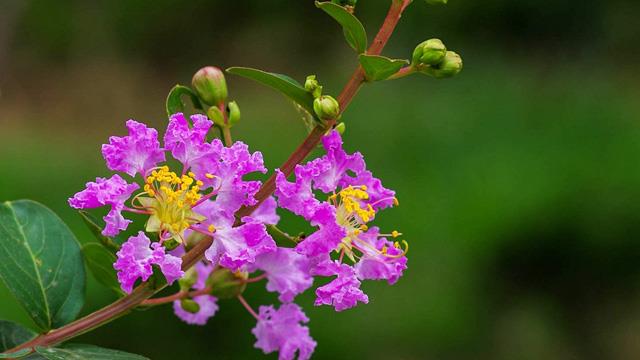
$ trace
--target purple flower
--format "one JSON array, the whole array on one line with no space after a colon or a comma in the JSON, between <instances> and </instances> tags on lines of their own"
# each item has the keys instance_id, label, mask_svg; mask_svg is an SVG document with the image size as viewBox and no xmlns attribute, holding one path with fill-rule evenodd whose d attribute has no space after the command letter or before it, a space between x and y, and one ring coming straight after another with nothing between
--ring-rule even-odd
<instances>
[{"instance_id":1,"label":"purple flower","mask_svg":"<svg viewBox=\"0 0 640 360\"><path fill-rule=\"evenodd\" d=\"M279 360L291 360L295 358L297 352L299 360L305 360L310 358L316 346L316 342L310 337L308 327L299 324L308 322L309 320L298 305L291 303L281 305L279 309L275 310L273 306L261 306L259 310L259 318L256 326L251 332L258 338L255 347L260 349L267 353L279 351Z\"/></svg>"},{"instance_id":2,"label":"purple flower","mask_svg":"<svg viewBox=\"0 0 640 360\"><path fill-rule=\"evenodd\" d=\"M357 278L353 268L345 264L333 263L336 264L328 269L338 277L326 285L316 289L316 293L317 297L314 304L317 306L322 305L330 305L334 306L335 310L339 312L356 306L358 302L368 303L368 296L360 290L360 282Z\"/></svg>"},{"instance_id":3,"label":"purple flower","mask_svg":"<svg viewBox=\"0 0 640 360\"><path fill-rule=\"evenodd\" d=\"M260 255L256 260L255 267L265 272L268 280L267 287L268 291L280 293L279 300L283 302L291 302L297 294L302 293L312 285L313 281L313 277L309 275L309 262L306 257L297 253L293 250L288 248L279 248L275 251Z\"/></svg>"},{"instance_id":4,"label":"purple flower","mask_svg":"<svg viewBox=\"0 0 640 360\"><path fill-rule=\"evenodd\" d=\"M116 236L121 230L125 230L131 221L125 219L121 214L124 204L134 191L140 187L136 184L129 184L117 174L108 179L104 178L97 178L95 182L87 182L85 190L77 193L71 198L68 201L71 207L78 209L94 208L108 205L111 206L111 210L104 218L106 226L101 233L106 236Z\"/></svg>"},{"instance_id":5,"label":"purple flower","mask_svg":"<svg viewBox=\"0 0 640 360\"><path fill-rule=\"evenodd\" d=\"M214 146L206 142L206 136L213 123L204 115L197 114L190 117L193 123L193 127L191 129L187 120L182 113L176 113L170 117L169 123L164 137L164 141L166 150L171 151L172 156L184 164L185 168L189 168L192 164L196 163L199 159L210 154Z\"/></svg>"},{"instance_id":6,"label":"purple flower","mask_svg":"<svg viewBox=\"0 0 640 360\"><path fill-rule=\"evenodd\" d=\"M205 258L213 263L233 270L237 270L243 266L254 263L258 255L274 251L276 247L274 240L268 235L264 224L256 222L249 222L239 226L233 227L235 219L233 213L229 213L220 208L221 204L216 200L198 208L207 218L203 223L204 226L212 225L216 231L213 234L214 240L210 248L205 251Z\"/></svg>"},{"instance_id":7,"label":"purple flower","mask_svg":"<svg viewBox=\"0 0 640 360\"><path fill-rule=\"evenodd\" d=\"M263 201L264 202L248 216L242 218L242 222L246 223L249 222L259 222L265 224L271 225L275 225L279 222L280 218L277 214L276 210L277 208L277 203L274 197L271 196Z\"/></svg>"},{"instance_id":8,"label":"purple flower","mask_svg":"<svg viewBox=\"0 0 640 360\"><path fill-rule=\"evenodd\" d=\"M118 279L123 290L127 293L131 293L136 280L147 281L153 273L152 265L159 266L166 279L169 284L182 277L184 273L181 269L181 259L165 253L165 250L160 243L151 243L148 237L142 231L136 236L132 236L125 242L117 253L117 259L114 265L114 269L118 271Z\"/></svg>"},{"instance_id":9,"label":"purple flower","mask_svg":"<svg viewBox=\"0 0 640 360\"><path fill-rule=\"evenodd\" d=\"M202 295L192 298L199 306L199 310L194 313L184 310L179 299L173 302L173 307L175 315L185 322L192 325L205 325L210 318L213 317L219 308L217 304L217 300L214 296L208 295Z\"/></svg>"},{"instance_id":10,"label":"purple flower","mask_svg":"<svg viewBox=\"0 0 640 360\"><path fill-rule=\"evenodd\" d=\"M160 146L157 136L157 131L133 120L129 120L125 123L129 131L129 136L119 137L113 136L109 138L109 144L102 145L102 153L109 169L116 171L121 171L133 176L138 173L144 177L147 171L166 159L164 153Z\"/></svg>"},{"instance_id":11,"label":"purple flower","mask_svg":"<svg viewBox=\"0 0 640 360\"><path fill-rule=\"evenodd\" d=\"M360 260L355 265L355 269L358 279L363 280L379 280L386 279L390 284L394 284L402 275L407 266L407 259L403 250L396 247L394 243L384 238L379 238L378 232L378 228L374 227L359 236L359 244L363 254Z\"/></svg>"}]
</instances>

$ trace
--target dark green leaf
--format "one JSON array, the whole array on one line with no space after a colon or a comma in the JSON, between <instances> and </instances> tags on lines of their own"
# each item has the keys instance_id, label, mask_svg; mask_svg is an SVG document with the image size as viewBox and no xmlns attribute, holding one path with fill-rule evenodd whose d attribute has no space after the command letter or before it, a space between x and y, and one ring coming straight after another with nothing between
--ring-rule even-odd
<instances>
[{"instance_id":1,"label":"dark green leaf","mask_svg":"<svg viewBox=\"0 0 640 360\"><path fill-rule=\"evenodd\" d=\"M385 79L399 71L401 68L409 63L407 60L395 59L391 59L383 56L369 55L361 54L359 58L360 63L364 70L367 80L372 81L377 81Z\"/></svg>"},{"instance_id":2,"label":"dark green leaf","mask_svg":"<svg viewBox=\"0 0 640 360\"><path fill-rule=\"evenodd\" d=\"M99 221L92 215L84 210L80 210L79 212L88 228L100 242L102 244L107 248L113 252L119 251L121 245L125 240L118 236L112 238L102 235L103 226L101 226Z\"/></svg>"},{"instance_id":3,"label":"dark green leaf","mask_svg":"<svg viewBox=\"0 0 640 360\"><path fill-rule=\"evenodd\" d=\"M24 327L16 323L4 320L0 320L0 352L4 352L28 341L34 338L37 334L31 330ZM12 356L17 356L17 354L13 352ZM9 356L3 357L5 358Z\"/></svg>"},{"instance_id":4,"label":"dark green leaf","mask_svg":"<svg viewBox=\"0 0 640 360\"><path fill-rule=\"evenodd\" d=\"M192 102L194 108L199 109L204 109L199 99L195 93L188 87L181 85L175 85L171 90L168 95L166 101L166 107L167 115L170 116L176 113L185 111L185 105L182 99L182 95L188 95Z\"/></svg>"},{"instance_id":5,"label":"dark green leaf","mask_svg":"<svg viewBox=\"0 0 640 360\"><path fill-rule=\"evenodd\" d=\"M323 2L315 1L316 6L324 11L338 22L343 28L345 37L350 46L359 53L364 53L367 48L367 37L366 32L361 22L344 7L334 3L328 2Z\"/></svg>"},{"instance_id":6,"label":"dark green leaf","mask_svg":"<svg viewBox=\"0 0 640 360\"><path fill-rule=\"evenodd\" d=\"M61 326L75 319L84 302L85 272L79 245L73 234L57 215L41 204L28 200L0 203L0 278L25 309L36 325L44 331Z\"/></svg>"},{"instance_id":7,"label":"dark green leaf","mask_svg":"<svg viewBox=\"0 0 640 360\"><path fill-rule=\"evenodd\" d=\"M120 294L122 293L113 265L116 260L115 255L104 247L102 244L95 242L87 243L82 246L82 252L89 269L98 282Z\"/></svg>"},{"instance_id":8,"label":"dark green leaf","mask_svg":"<svg viewBox=\"0 0 640 360\"><path fill-rule=\"evenodd\" d=\"M267 72L261 70L243 67L232 67L226 70L226 71L230 73L248 78L279 91L304 108L309 114L314 114L313 105L313 96L299 83L293 79L285 75Z\"/></svg>"},{"instance_id":9,"label":"dark green leaf","mask_svg":"<svg viewBox=\"0 0 640 360\"><path fill-rule=\"evenodd\" d=\"M142 356L121 351L103 348L97 346L81 344L67 344L61 347L52 348L46 347L36 347L36 351L47 359L52 360L119 360L143 360L148 358Z\"/></svg>"}]
</instances>

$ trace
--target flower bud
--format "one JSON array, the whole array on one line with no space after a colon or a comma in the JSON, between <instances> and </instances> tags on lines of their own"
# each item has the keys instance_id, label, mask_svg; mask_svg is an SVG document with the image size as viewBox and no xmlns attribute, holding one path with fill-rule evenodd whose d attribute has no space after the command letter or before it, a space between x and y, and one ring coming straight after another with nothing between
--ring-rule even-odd
<instances>
[{"instance_id":1,"label":"flower bud","mask_svg":"<svg viewBox=\"0 0 640 360\"><path fill-rule=\"evenodd\" d=\"M193 267L186 271L186 272L184 276L178 280L179 285L181 290L183 291L187 291L196 283L198 279L198 275L194 268Z\"/></svg>"},{"instance_id":2,"label":"flower bud","mask_svg":"<svg viewBox=\"0 0 640 360\"><path fill-rule=\"evenodd\" d=\"M463 66L463 62L460 56L456 53L448 50L442 62L437 65L426 68L422 72L428 75L438 78L444 78L451 77L457 74L462 70Z\"/></svg>"},{"instance_id":3,"label":"flower bud","mask_svg":"<svg viewBox=\"0 0 640 360\"><path fill-rule=\"evenodd\" d=\"M328 95L324 95L319 97L314 100L313 105L314 111L320 120L332 120L337 118L340 113L339 104L336 99Z\"/></svg>"},{"instance_id":4,"label":"flower bud","mask_svg":"<svg viewBox=\"0 0 640 360\"><path fill-rule=\"evenodd\" d=\"M241 294L246 289L246 280L249 275L245 272L232 272L231 270L224 268L219 268L212 273L207 281L207 285L211 287L212 291L212 295L222 299L233 298Z\"/></svg>"},{"instance_id":5,"label":"flower bud","mask_svg":"<svg viewBox=\"0 0 640 360\"><path fill-rule=\"evenodd\" d=\"M198 313L200 309L200 305L198 303L191 299L182 299L180 303L182 308L186 311L193 314Z\"/></svg>"},{"instance_id":6,"label":"flower bud","mask_svg":"<svg viewBox=\"0 0 640 360\"><path fill-rule=\"evenodd\" d=\"M236 102L232 101L228 103L228 107L229 115L228 122L229 126L233 126L237 123L239 122L241 114L240 115L240 110Z\"/></svg>"},{"instance_id":7,"label":"flower bud","mask_svg":"<svg viewBox=\"0 0 640 360\"><path fill-rule=\"evenodd\" d=\"M222 127L226 126L225 122L224 121L224 116L223 114L218 107L214 106L212 106L208 109L207 110L207 114L208 118L212 120L216 125Z\"/></svg>"},{"instance_id":8,"label":"flower bud","mask_svg":"<svg viewBox=\"0 0 640 360\"><path fill-rule=\"evenodd\" d=\"M318 81L317 80L315 75L310 75L306 77L305 85L305 89L312 94L314 98L320 97L322 93L322 86L320 86Z\"/></svg>"},{"instance_id":9,"label":"flower bud","mask_svg":"<svg viewBox=\"0 0 640 360\"><path fill-rule=\"evenodd\" d=\"M447 4L448 0L426 0L427 4L434 5L441 5Z\"/></svg>"},{"instance_id":10,"label":"flower bud","mask_svg":"<svg viewBox=\"0 0 640 360\"><path fill-rule=\"evenodd\" d=\"M443 60L445 56L447 51L445 46L441 40L436 38L434 38L425 41L418 45L415 49L412 56L412 64L416 65L419 64L434 65L438 64Z\"/></svg>"},{"instance_id":11,"label":"flower bud","mask_svg":"<svg viewBox=\"0 0 640 360\"><path fill-rule=\"evenodd\" d=\"M224 102L227 97L227 88L225 78L223 73L219 68L208 66L199 70L194 74L192 81L192 85L198 95L202 101L209 105L218 105Z\"/></svg>"}]
</instances>

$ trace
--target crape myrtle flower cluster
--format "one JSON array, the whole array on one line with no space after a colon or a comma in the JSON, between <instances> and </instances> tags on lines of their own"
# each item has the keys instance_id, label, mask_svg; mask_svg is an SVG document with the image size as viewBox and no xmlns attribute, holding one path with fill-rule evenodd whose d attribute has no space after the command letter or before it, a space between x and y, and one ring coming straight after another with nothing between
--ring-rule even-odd
<instances>
[{"instance_id":1,"label":"crape myrtle flower cluster","mask_svg":"<svg viewBox=\"0 0 640 360\"><path fill-rule=\"evenodd\" d=\"M295 168L295 178L291 182L277 169L275 197L269 197L250 215L237 221L235 214L241 207L258 204L255 196L261 185L261 181L244 179L249 173L267 173L261 152L250 152L247 145L238 141L227 147L218 139L208 140L208 133L213 124L205 115L196 114L188 118L180 112L170 117L162 144L156 130L133 120L127 121L128 136L113 136L101 149L108 168L121 173L87 183L86 188L69 199L69 204L77 210L107 206L103 236L115 236L129 228L132 222L126 213L145 214L144 228L124 242L118 252L114 267L123 292L130 293L135 285L148 280L154 273L163 275L168 284L179 281L181 290L189 295L173 302L174 313L188 324L203 325L218 312L217 286L223 283L215 280L222 272L245 285L266 278L266 291L278 293L281 306L260 306L258 313L246 306L258 322L252 331L257 339L255 346L267 353L278 351L281 359L309 359L316 345L305 325L309 320L298 305L292 303L297 296L313 286L314 278L327 277L329 281L315 289L315 305L329 305L339 312L370 300L360 287L363 280L386 280L391 284L395 283L407 267L406 246L392 240L402 234L396 231L386 234L369 224L380 210L399 204L395 195L367 170L361 153L348 154L343 150L341 136L334 130L327 132L322 141L326 154ZM316 230L291 247L276 243L266 228L280 221L276 211L278 206L305 218ZM181 255L203 236L213 237L212 245L206 250L204 259L186 272L182 268ZM246 305L240 289L236 295Z\"/></svg>"}]
</instances>

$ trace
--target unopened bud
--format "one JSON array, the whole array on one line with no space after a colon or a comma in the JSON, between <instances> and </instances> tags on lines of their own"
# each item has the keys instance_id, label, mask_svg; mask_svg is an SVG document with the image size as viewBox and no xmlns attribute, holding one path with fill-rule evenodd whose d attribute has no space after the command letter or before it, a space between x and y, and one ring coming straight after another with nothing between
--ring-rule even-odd
<instances>
[{"instance_id":1,"label":"unopened bud","mask_svg":"<svg viewBox=\"0 0 640 360\"><path fill-rule=\"evenodd\" d=\"M227 97L227 88L225 78L223 73L219 68L208 66L198 70L193 77L192 82L193 87L198 95L202 100L204 102L209 105L218 105L224 102Z\"/></svg>"},{"instance_id":2,"label":"unopened bud","mask_svg":"<svg viewBox=\"0 0 640 360\"><path fill-rule=\"evenodd\" d=\"M344 122L340 122L342 123L337 124L334 129L340 134L343 135L346 129L346 126Z\"/></svg>"},{"instance_id":3,"label":"unopened bud","mask_svg":"<svg viewBox=\"0 0 640 360\"><path fill-rule=\"evenodd\" d=\"M179 285L181 290L183 291L187 291L196 283L198 279L198 275L194 268L193 267L186 271L186 272L184 276L178 280Z\"/></svg>"},{"instance_id":4,"label":"unopened bud","mask_svg":"<svg viewBox=\"0 0 640 360\"><path fill-rule=\"evenodd\" d=\"M224 268L219 268L213 272L207 281L207 285L212 289L212 295L222 299L233 298L241 294L246 289L246 280L249 274L242 272L232 272L231 270Z\"/></svg>"},{"instance_id":5,"label":"unopened bud","mask_svg":"<svg viewBox=\"0 0 640 360\"><path fill-rule=\"evenodd\" d=\"M448 0L426 0L427 4L434 5L442 5L447 4Z\"/></svg>"},{"instance_id":6,"label":"unopened bud","mask_svg":"<svg viewBox=\"0 0 640 360\"><path fill-rule=\"evenodd\" d=\"M209 119L211 119L214 123L215 124L221 127L227 126L226 125L224 121L224 116L223 114L218 107L214 106L211 106L207 111L207 115Z\"/></svg>"},{"instance_id":7,"label":"unopened bud","mask_svg":"<svg viewBox=\"0 0 640 360\"><path fill-rule=\"evenodd\" d=\"M339 104L337 100L330 96L326 95L318 97L314 100L313 107L315 112L319 119L324 120L332 120L337 118L340 113Z\"/></svg>"},{"instance_id":8,"label":"unopened bud","mask_svg":"<svg viewBox=\"0 0 640 360\"><path fill-rule=\"evenodd\" d=\"M417 65L417 64L436 65L440 63L444 58L447 51L445 46L443 42L439 39L434 38L425 41L418 45L415 49L412 56L412 64Z\"/></svg>"},{"instance_id":9,"label":"unopened bud","mask_svg":"<svg viewBox=\"0 0 640 360\"><path fill-rule=\"evenodd\" d=\"M320 97L322 93L322 86L320 86L318 81L317 80L315 75L310 75L306 77L305 85L304 85L306 90L311 93L314 98Z\"/></svg>"},{"instance_id":10,"label":"unopened bud","mask_svg":"<svg viewBox=\"0 0 640 360\"><path fill-rule=\"evenodd\" d=\"M240 117L241 115L239 107L235 101L232 101L228 103L228 109L229 115L228 122L229 126L233 126L240 121Z\"/></svg>"},{"instance_id":11,"label":"unopened bud","mask_svg":"<svg viewBox=\"0 0 640 360\"><path fill-rule=\"evenodd\" d=\"M438 78L444 78L451 77L457 74L462 70L463 66L463 62L460 56L456 53L448 50L442 62L437 65L426 68L422 72L428 75Z\"/></svg>"},{"instance_id":12,"label":"unopened bud","mask_svg":"<svg viewBox=\"0 0 640 360\"><path fill-rule=\"evenodd\" d=\"M190 313L196 313L200 311L200 306L198 303L191 299L182 299L180 303L182 308L186 311Z\"/></svg>"}]
</instances>

